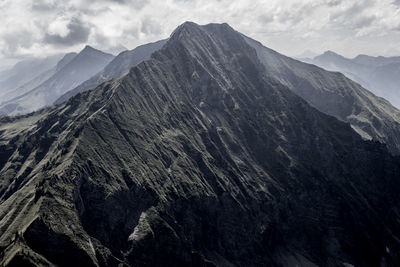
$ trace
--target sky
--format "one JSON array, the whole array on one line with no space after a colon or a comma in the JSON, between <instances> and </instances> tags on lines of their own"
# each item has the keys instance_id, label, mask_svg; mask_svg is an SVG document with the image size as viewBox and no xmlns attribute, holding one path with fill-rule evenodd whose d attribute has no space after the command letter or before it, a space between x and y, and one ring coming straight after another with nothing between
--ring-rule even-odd
<instances>
[{"instance_id":1,"label":"sky","mask_svg":"<svg viewBox=\"0 0 400 267\"><path fill-rule=\"evenodd\" d=\"M99 49L115 53L127 49L132 49L141 44L167 38L177 26L186 21L191 21L201 24L226 22L239 31L261 42L266 46L290 56L297 56L308 50L319 54L329 49L350 58L359 54L380 55L387 56L400 55L400 0L235 0L95 0L0 0L0 68L28 57L39 57L59 53L78 51L88 44Z\"/></svg>"}]
</instances>

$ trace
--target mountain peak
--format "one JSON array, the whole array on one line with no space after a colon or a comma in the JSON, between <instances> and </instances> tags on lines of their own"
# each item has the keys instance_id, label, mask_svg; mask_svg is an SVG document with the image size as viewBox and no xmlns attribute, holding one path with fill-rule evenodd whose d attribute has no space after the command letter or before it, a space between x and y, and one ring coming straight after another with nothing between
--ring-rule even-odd
<instances>
[{"instance_id":1,"label":"mountain peak","mask_svg":"<svg viewBox=\"0 0 400 267\"><path fill-rule=\"evenodd\" d=\"M171 33L170 38L171 39L175 37L176 36L180 36L182 32L191 32L192 30L200 27L201 26L193 22L187 21L180 25Z\"/></svg>"},{"instance_id":2,"label":"mountain peak","mask_svg":"<svg viewBox=\"0 0 400 267\"><path fill-rule=\"evenodd\" d=\"M254 59L254 62L259 62L255 59L256 55L251 47L247 45L245 40L242 35L225 23L221 24L213 23L211 24L201 25L191 22L185 22L176 29L164 47L164 49L168 49L177 55L181 55L184 51L191 57L196 59L203 64L213 64L222 57L228 55L232 56L236 53L246 54L250 58ZM217 49L218 47L222 50Z\"/></svg>"},{"instance_id":3,"label":"mountain peak","mask_svg":"<svg viewBox=\"0 0 400 267\"><path fill-rule=\"evenodd\" d=\"M92 53L101 52L101 51L94 48L92 46L86 45L81 51L79 54L90 53Z\"/></svg>"},{"instance_id":4,"label":"mountain peak","mask_svg":"<svg viewBox=\"0 0 400 267\"><path fill-rule=\"evenodd\" d=\"M189 34L194 38L193 34L195 35L199 34L199 32L202 28L211 31L219 31L228 30L235 31L226 23L212 23L204 25L200 25L190 21L186 21L175 29L171 35L171 39L182 37L184 33Z\"/></svg>"},{"instance_id":5,"label":"mountain peak","mask_svg":"<svg viewBox=\"0 0 400 267\"><path fill-rule=\"evenodd\" d=\"M105 56L114 57L114 56L108 53L106 53L100 50L93 48L92 46L86 45L83 50L80 51L78 55L82 56L99 56L97 55Z\"/></svg>"},{"instance_id":6,"label":"mountain peak","mask_svg":"<svg viewBox=\"0 0 400 267\"><path fill-rule=\"evenodd\" d=\"M103 60L110 62L114 57L113 55L94 48L88 45L87 45L68 63L73 65L78 64L82 64L80 63L85 62L89 59L94 60L100 60L100 62L103 62Z\"/></svg>"},{"instance_id":7,"label":"mountain peak","mask_svg":"<svg viewBox=\"0 0 400 267\"><path fill-rule=\"evenodd\" d=\"M81 51L100 51L96 49L89 45L85 45L84 49Z\"/></svg>"},{"instance_id":8,"label":"mountain peak","mask_svg":"<svg viewBox=\"0 0 400 267\"><path fill-rule=\"evenodd\" d=\"M373 57L368 55L362 54L357 55L354 59L361 58L371 58Z\"/></svg>"},{"instance_id":9,"label":"mountain peak","mask_svg":"<svg viewBox=\"0 0 400 267\"><path fill-rule=\"evenodd\" d=\"M327 50L322 54L313 58L316 60L323 60L334 61L341 60L339 61L347 60L349 60L348 59L341 55L331 50Z\"/></svg>"},{"instance_id":10,"label":"mountain peak","mask_svg":"<svg viewBox=\"0 0 400 267\"><path fill-rule=\"evenodd\" d=\"M190 21L186 21L179 26L184 27L194 27L199 26L197 23Z\"/></svg>"},{"instance_id":11,"label":"mountain peak","mask_svg":"<svg viewBox=\"0 0 400 267\"><path fill-rule=\"evenodd\" d=\"M185 21L185 22L178 26L176 30L180 29L183 30L181 29L186 29L188 30L200 27L202 26L194 22L190 21Z\"/></svg>"},{"instance_id":12,"label":"mountain peak","mask_svg":"<svg viewBox=\"0 0 400 267\"><path fill-rule=\"evenodd\" d=\"M329 50L325 51L322 55L329 56L335 56L342 57L342 56L338 54L331 50Z\"/></svg>"}]
</instances>

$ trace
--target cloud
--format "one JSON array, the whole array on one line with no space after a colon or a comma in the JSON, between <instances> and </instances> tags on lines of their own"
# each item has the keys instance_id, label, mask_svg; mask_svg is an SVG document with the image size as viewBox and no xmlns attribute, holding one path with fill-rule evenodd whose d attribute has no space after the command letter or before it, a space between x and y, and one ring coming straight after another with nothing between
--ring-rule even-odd
<instances>
[{"instance_id":1,"label":"cloud","mask_svg":"<svg viewBox=\"0 0 400 267\"><path fill-rule=\"evenodd\" d=\"M46 33L43 40L45 44L46 43L54 45L70 46L87 42L90 32L90 26L87 24L76 18L72 18L68 23L64 29L62 25L55 25L59 27L55 33Z\"/></svg>"},{"instance_id":2,"label":"cloud","mask_svg":"<svg viewBox=\"0 0 400 267\"><path fill-rule=\"evenodd\" d=\"M56 1L52 0L35 0L34 2L33 0L31 7L33 11L38 12L49 12L55 9L58 5Z\"/></svg>"},{"instance_id":3,"label":"cloud","mask_svg":"<svg viewBox=\"0 0 400 267\"><path fill-rule=\"evenodd\" d=\"M391 3L397 6L400 6L400 0L395 0Z\"/></svg>"},{"instance_id":4,"label":"cloud","mask_svg":"<svg viewBox=\"0 0 400 267\"><path fill-rule=\"evenodd\" d=\"M141 32L145 34L157 35L163 32L162 31L161 29L162 27L158 22L153 19L149 17L147 17L143 19L141 27Z\"/></svg>"},{"instance_id":5,"label":"cloud","mask_svg":"<svg viewBox=\"0 0 400 267\"><path fill-rule=\"evenodd\" d=\"M267 46L289 55L299 54L308 49L319 52L329 49L349 54L364 53L377 54L400 42L400 0L270 0L266 1L262 0L249 1L245 0L217 0L213 1L205 0L69 0L62 1L52 0L0 0L0 15L2 19L0 26L0 60L23 55L40 55L61 52L77 51L87 44L106 50L114 47L123 46L131 49L138 45L168 37L173 30L184 21L193 21L200 24L215 22L226 22L239 31L261 41Z\"/></svg>"},{"instance_id":6,"label":"cloud","mask_svg":"<svg viewBox=\"0 0 400 267\"><path fill-rule=\"evenodd\" d=\"M148 0L99 0L103 2L114 3L122 5L128 6L131 8L137 9L141 9L150 3L150 1Z\"/></svg>"},{"instance_id":7,"label":"cloud","mask_svg":"<svg viewBox=\"0 0 400 267\"><path fill-rule=\"evenodd\" d=\"M2 36L1 53L5 55L11 55L15 54L15 52L22 48L30 48L33 40L28 31L19 31L14 33L10 32L6 33Z\"/></svg>"},{"instance_id":8,"label":"cloud","mask_svg":"<svg viewBox=\"0 0 400 267\"><path fill-rule=\"evenodd\" d=\"M341 4L342 2L342 0L329 0L327 3L328 6L337 6Z\"/></svg>"}]
</instances>

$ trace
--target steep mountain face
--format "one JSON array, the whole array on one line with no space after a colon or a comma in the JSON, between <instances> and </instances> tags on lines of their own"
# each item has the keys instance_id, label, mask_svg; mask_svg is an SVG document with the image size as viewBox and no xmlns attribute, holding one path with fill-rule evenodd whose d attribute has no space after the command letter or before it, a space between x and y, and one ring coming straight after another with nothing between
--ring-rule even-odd
<instances>
[{"instance_id":1,"label":"steep mountain face","mask_svg":"<svg viewBox=\"0 0 400 267\"><path fill-rule=\"evenodd\" d=\"M89 90L94 88L100 84L110 79L119 77L141 62L149 59L152 53L160 49L166 42L166 40L162 40L157 42L142 45L132 50L122 52L115 58L102 70L94 76L88 80L84 82L74 89L68 92L55 101L55 104L60 104L79 93Z\"/></svg>"},{"instance_id":2,"label":"steep mountain face","mask_svg":"<svg viewBox=\"0 0 400 267\"><path fill-rule=\"evenodd\" d=\"M70 54L66 55L59 63L56 67L56 72L49 78L38 86L22 95L7 101L0 105L0 114L7 115L12 115L28 113L52 104L58 98L84 81L88 79L98 72L115 57L110 54L106 54L87 45L78 55Z\"/></svg>"},{"instance_id":3,"label":"steep mountain face","mask_svg":"<svg viewBox=\"0 0 400 267\"><path fill-rule=\"evenodd\" d=\"M43 58L37 58L25 60L18 63L11 69L0 73L0 104L5 101L17 96L20 91L21 93L21 88L27 87L25 85L39 76L43 76L52 70L60 59L61 59L62 55L55 55Z\"/></svg>"},{"instance_id":4,"label":"steep mountain face","mask_svg":"<svg viewBox=\"0 0 400 267\"><path fill-rule=\"evenodd\" d=\"M312 60L308 60L308 63L315 64L328 70L337 71L341 72L375 94L385 98L397 107L400 107L400 57L373 57L364 55L360 55L352 59L349 59L332 52L326 52L323 54L316 57Z\"/></svg>"},{"instance_id":5,"label":"steep mountain face","mask_svg":"<svg viewBox=\"0 0 400 267\"><path fill-rule=\"evenodd\" d=\"M393 154L400 154L400 111L394 107L386 100L376 96L340 73L329 72L314 65L304 63L285 56L265 47L260 43L249 38L245 37L249 45L256 49L259 58L265 67L268 74L279 80L293 91L304 99L311 105L321 111L351 124L352 128L364 138L377 140L386 144ZM335 57L331 51L325 56L330 57ZM336 62L340 62L347 59L342 58L337 58Z\"/></svg>"},{"instance_id":6,"label":"steep mountain face","mask_svg":"<svg viewBox=\"0 0 400 267\"><path fill-rule=\"evenodd\" d=\"M3 118L0 125L0 176L0 227L1 265L90 266L320 266L395 266L400 264L399 251L399 159L391 156L381 144L363 140L346 124L313 108L279 81L268 75L255 50L247 44L243 37L225 24L198 25L188 22L178 27L161 50L155 52L150 60L140 63L124 76L74 97L62 105L17 119Z\"/></svg>"}]
</instances>

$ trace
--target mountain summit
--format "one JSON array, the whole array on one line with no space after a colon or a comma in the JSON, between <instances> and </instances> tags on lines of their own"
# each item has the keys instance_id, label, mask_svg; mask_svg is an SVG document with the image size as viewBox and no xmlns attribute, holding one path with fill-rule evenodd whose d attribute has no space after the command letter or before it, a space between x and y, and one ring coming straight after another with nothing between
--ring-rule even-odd
<instances>
[{"instance_id":1,"label":"mountain summit","mask_svg":"<svg viewBox=\"0 0 400 267\"><path fill-rule=\"evenodd\" d=\"M24 122L4 118L0 125L0 176L0 240L2 265L95 266L361 266L400 265L398 235L399 231L400 161L389 154L384 145L362 139L348 124L320 112L267 72L256 51L242 36L226 24L201 25L186 23L177 28L162 48L120 78L106 82L92 90L77 95L61 105L20 119Z\"/></svg>"}]
</instances>

